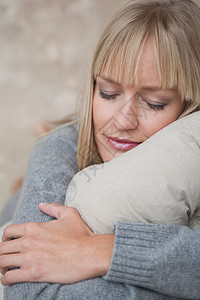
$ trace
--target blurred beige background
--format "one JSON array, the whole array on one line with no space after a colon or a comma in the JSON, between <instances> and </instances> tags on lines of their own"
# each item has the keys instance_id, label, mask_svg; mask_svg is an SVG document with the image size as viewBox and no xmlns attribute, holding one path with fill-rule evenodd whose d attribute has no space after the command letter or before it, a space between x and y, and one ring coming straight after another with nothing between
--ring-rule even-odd
<instances>
[{"instance_id":1,"label":"blurred beige background","mask_svg":"<svg viewBox=\"0 0 200 300\"><path fill-rule=\"evenodd\" d=\"M11 186L18 177L25 175L29 154L35 143L36 139L33 133L35 125L39 122L47 120L57 120L74 111L77 98L81 88L84 75L91 57L92 50L105 22L119 6L127 1L121 0L20 0L11 1L0 0L0 128L0 190L1 194L0 205L0 212L11 194Z\"/></svg>"}]
</instances>

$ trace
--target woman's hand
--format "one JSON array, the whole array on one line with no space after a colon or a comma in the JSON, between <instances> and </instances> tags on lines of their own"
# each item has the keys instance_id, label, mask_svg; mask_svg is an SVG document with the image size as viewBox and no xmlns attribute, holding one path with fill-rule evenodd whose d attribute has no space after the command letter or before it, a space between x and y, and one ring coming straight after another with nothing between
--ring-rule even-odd
<instances>
[{"instance_id":1,"label":"woman's hand","mask_svg":"<svg viewBox=\"0 0 200 300\"><path fill-rule=\"evenodd\" d=\"M95 235L83 221L76 209L67 207L59 204L52 204L39 205L41 211L56 218L57 220L44 223L28 223L16 225L10 225L5 228L2 240L3 241L0 245L0 265L2 276L1 281L4 286L18 282L51 282L55 283L68 284L95 277L105 275L109 267L112 254L114 239L114 235ZM19 267L18 269L8 270L15 267Z\"/></svg>"}]
</instances>

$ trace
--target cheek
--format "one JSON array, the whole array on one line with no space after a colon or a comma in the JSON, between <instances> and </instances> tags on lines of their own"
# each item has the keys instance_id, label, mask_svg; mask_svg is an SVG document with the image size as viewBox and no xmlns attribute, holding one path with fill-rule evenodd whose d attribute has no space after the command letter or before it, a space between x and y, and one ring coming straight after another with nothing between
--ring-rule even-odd
<instances>
[{"instance_id":1,"label":"cheek","mask_svg":"<svg viewBox=\"0 0 200 300\"><path fill-rule=\"evenodd\" d=\"M112 110L110 110L108 106L110 106L105 102L107 101L101 101L103 100L96 98L98 97L94 97L93 104L93 122L95 131L96 131L104 127L112 118Z\"/></svg>"},{"instance_id":2,"label":"cheek","mask_svg":"<svg viewBox=\"0 0 200 300\"><path fill-rule=\"evenodd\" d=\"M152 118L147 118L147 119L143 124L146 135L148 138L166 126L175 121L179 117L180 113L176 113L173 111L169 111L162 114L161 112L158 112L157 115L152 116Z\"/></svg>"},{"instance_id":3,"label":"cheek","mask_svg":"<svg viewBox=\"0 0 200 300\"><path fill-rule=\"evenodd\" d=\"M161 121L157 121L155 122L150 122L145 124L144 129L145 133L144 131L146 137L148 138L150 137L163 128L167 125L169 125L164 123L166 122Z\"/></svg>"},{"instance_id":4,"label":"cheek","mask_svg":"<svg viewBox=\"0 0 200 300\"><path fill-rule=\"evenodd\" d=\"M97 100L96 100L94 96L93 105L93 122L95 131L98 130L98 129L101 125L101 118L102 112L101 105L99 105Z\"/></svg>"}]
</instances>

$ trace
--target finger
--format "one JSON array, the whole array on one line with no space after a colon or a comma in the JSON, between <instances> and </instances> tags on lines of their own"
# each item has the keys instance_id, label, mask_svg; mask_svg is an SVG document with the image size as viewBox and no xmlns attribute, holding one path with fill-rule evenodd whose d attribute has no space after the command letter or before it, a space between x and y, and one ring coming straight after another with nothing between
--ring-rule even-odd
<instances>
[{"instance_id":1,"label":"finger","mask_svg":"<svg viewBox=\"0 0 200 300\"><path fill-rule=\"evenodd\" d=\"M40 203L39 205L39 209L43 212L57 219L62 219L66 216L67 210L68 208L65 206L58 203L54 203L50 204L46 203Z\"/></svg>"},{"instance_id":2,"label":"finger","mask_svg":"<svg viewBox=\"0 0 200 300\"><path fill-rule=\"evenodd\" d=\"M9 225L4 229L2 239L3 242L7 241L11 239L16 239L22 237L24 235L25 225L26 224L19 224L15 225Z\"/></svg>"},{"instance_id":3,"label":"finger","mask_svg":"<svg viewBox=\"0 0 200 300\"><path fill-rule=\"evenodd\" d=\"M5 273L1 278L1 281L2 285L6 286L12 284L19 282L31 282L31 278L28 271L25 269L17 269L15 270L10 270Z\"/></svg>"},{"instance_id":4,"label":"finger","mask_svg":"<svg viewBox=\"0 0 200 300\"><path fill-rule=\"evenodd\" d=\"M8 268L0 268L0 273L3 275L10 269Z\"/></svg>"},{"instance_id":5,"label":"finger","mask_svg":"<svg viewBox=\"0 0 200 300\"><path fill-rule=\"evenodd\" d=\"M20 252L20 247L21 249L20 243L21 239L22 238L18 239L2 242L0 244L0 255L4 255L7 254Z\"/></svg>"},{"instance_id":6,"label":"finger","mask_svg":"<svg viewBox=\"0 0 200 300\"><path fill-rule=\"evenodd\" d=\"M8 268L20 267L22 264L22 260L23 258L21 254L10 254L8 255L4 255L0 257L0 267L1 269Z\"/></svg>"}]
</instances>

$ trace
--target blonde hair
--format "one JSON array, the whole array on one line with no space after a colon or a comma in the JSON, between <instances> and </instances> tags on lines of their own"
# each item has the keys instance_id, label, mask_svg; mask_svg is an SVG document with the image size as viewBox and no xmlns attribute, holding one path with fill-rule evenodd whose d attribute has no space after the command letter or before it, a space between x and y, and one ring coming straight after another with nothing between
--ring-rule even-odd
<instances>
[{"instance_id":1,"label":"blonde hair","mask_svg":"<svg viewBox=\"0 0 200 300\"><path fill-rule=\"evenodd\" d=\"M148 37L152 39L160 77L161 81L161 88L177 88L185 104L185 109L180 117L200 109L200 103L200 8L190 0L132 0L123 6L111 19L105 28L100 38L95 51L83 94L78 118L79 122L79 136L77 160L80 170L93 163L101 163L102 161L97 149L94 137L92 114L92 105L96 77L104 71L105 75L117 82L121 82L125 80L125 84L130 85L137 82L137 71L140 58L145 43ZM117 55L117 63L114 63Z\"/></svg>"}]
</instances>

